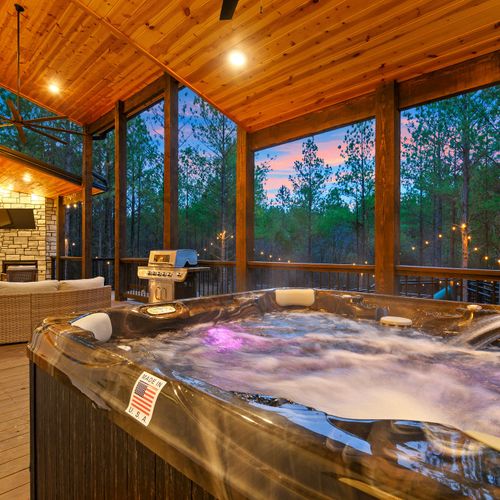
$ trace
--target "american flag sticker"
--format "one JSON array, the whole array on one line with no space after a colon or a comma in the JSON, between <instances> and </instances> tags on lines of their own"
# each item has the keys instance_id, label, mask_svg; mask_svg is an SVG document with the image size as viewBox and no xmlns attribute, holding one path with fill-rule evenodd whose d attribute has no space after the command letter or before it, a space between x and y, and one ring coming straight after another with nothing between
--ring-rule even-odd
<instances>
[{"instance_id":1,"label":"american flag sticker","mask_svg":"<svg viewBox=\"0 0 500 500\"><path fill-rule=\"evenodd\" d=\"M162 389L166 382L151 374L146 372L142 372L135 384L132 391L128 407L126 412L145 426L149 425L155 407L156 401Z\"/></svg>"}]
</instances>

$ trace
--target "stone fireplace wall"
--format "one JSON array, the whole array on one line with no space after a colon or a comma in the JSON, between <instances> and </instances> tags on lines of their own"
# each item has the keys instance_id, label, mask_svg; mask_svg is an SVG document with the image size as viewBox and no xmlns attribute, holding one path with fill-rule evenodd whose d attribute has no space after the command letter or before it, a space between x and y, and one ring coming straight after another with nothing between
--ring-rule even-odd
<instances>
[{"instance_id":1,"label":"stone fireplace wall","mask_svg":"<svg viewBox=\"0 0 500 500\"><path fill-rule=\"evenodd\" d=\"M36 228L32 230L22 229L0 229L0 267L4 260L14 261L37 260L39 280L50 279L51 273L51 258L56 252L56 208L54 200L33 195L9 191L7 194L0 193L0 208L33 208Z\"/></svg>"}]
</instances>

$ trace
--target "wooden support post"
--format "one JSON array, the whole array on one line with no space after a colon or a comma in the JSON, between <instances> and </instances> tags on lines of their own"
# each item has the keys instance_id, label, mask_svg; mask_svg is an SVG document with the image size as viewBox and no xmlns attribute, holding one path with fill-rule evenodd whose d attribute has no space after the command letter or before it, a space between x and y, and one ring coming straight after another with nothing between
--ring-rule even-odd
<instances>
[{"instance_id":1,"label":"wooden support post","mask_svg":"<svg viewBox=\"0 0 500 500\"><path fill-rule=\"evenodd\" d=\"M124 256L126 245L126 176L127 154L126 139L127 123L124 111L124 102L118 101L115 106L115 166L114 170L115 178L115 207L114 230L114 278L115 300L126 300L125 294L125 278L123 266L120 259Z\"/></svg>"},{"instance_id":2,"label":"wooden support post","mask_svg":"<svg viewBox=\"0 0 500 500\"><path fill-rule=\"evenodd\" d=\"M82 166L82 214L81 225L82 250L81 273L82 278L90 278L92 275L92 191L93 177L92 173L93 169L93 144L92 137L85 128L83 139Z\"/></svg>"},{"instance_id":3,"label":"wooden support post","mask_svg":"<svg viewBox=\"0 0 500 500\"><path fill-rule=\"evenodd\" d=\"M166 249L175 249L178 245L178 82L168 75L165 75L164 106L164 189L163 208L164 212L163 233L163 247Z\"/></svg>"},{"instance_id":4,"label":"wooden support post","mask_svg":"<svg viewBox=\"0 0 500 500\"><path fill-rule=\"evenodd\" d=\"M254 154L249 142L249 134L242 128L238 126L237 137L236 189L236 286L238 293L252 288L249 274L248 261L253 259L254 235Z\"/></svg>"},{"instance_id":5,"label":"wooden support post","mask_svg":"<svg viewBox=\"0 0 500 500\"><path fill-rule=\"evenodd\" d=\"M64 279L63 266L64 262L61 258L65 253L65 221L66 209L64 203L64 196L58 196L56 202L57 202L56 211L56 246L55 279L60 280Z\"/></svg>"},{"instance_id":6,"label":"wooden support post","mask_svg":"<svg viewBox=\"0 0 500 500\"><path fill-rule=\"evenodd\" d=\"M379 85L376 92L376 115L375 190L375 284L377 293L397 294L399 289L395 266L399 264L400 246L400 116L398 101L398 91L395 81Z\"/></svg>"}]
</instances>

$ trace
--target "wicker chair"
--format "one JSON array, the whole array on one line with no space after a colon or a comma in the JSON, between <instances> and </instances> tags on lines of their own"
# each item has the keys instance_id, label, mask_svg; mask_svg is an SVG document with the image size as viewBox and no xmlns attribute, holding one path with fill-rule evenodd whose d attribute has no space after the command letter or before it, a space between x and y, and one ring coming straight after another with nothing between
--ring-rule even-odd
<instances>
[{"instance_id":1,"label":"wicker chair","mask_svg":"<svg viewBox=\"0 0 500 500\"><path fill-rule=\"evenodd\" d=\"M58 316L111 307L111 286L105 286L99 288L75 290L63 290L51 292L4 294L0 294L0 344L30 341L33 330L41 323L44 318L51 316Z\"/></svg>"}]
</instances>

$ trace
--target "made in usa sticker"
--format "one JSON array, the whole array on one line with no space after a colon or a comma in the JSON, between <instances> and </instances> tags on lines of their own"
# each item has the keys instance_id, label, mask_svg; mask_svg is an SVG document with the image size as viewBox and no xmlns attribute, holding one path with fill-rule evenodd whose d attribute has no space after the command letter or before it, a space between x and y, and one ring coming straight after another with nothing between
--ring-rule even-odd
<instances>
[{"instance_id":1,"label":"made in usa sticker","mask_svg":"<svg viewBox=\"0 0 500 500\"><path fill-rule=\"evenodd\" d=\"M148 426L152 417L157 399L166 382L147 372L142 372L135 384L132 391L128 407L126 412L142 424Z\"/></svg>"}]
</instances>

